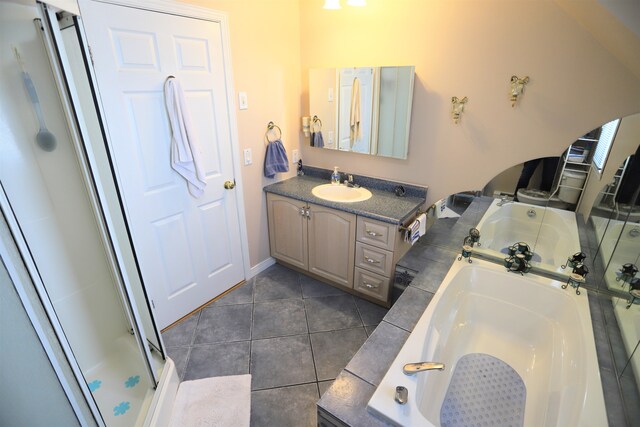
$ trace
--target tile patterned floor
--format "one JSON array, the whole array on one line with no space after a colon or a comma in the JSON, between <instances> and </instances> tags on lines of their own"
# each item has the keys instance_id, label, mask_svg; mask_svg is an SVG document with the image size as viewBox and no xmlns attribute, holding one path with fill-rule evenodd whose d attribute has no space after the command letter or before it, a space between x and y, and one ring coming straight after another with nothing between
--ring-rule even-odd
<instances>
[{"instance_id":1,"label":"tile patterned floor","mask_svg":"<svg viewBox=\"0 0 640 427\"><path fill-rule=\"evenodd\" d=\"M388 310L276 264L221 299L197 312L162 334L169 356L175 361L181 380L192 380L208 377L252 373L251 426L316 426L316 402L354 355L386 314Z\"/></svg>"}]
</instances>

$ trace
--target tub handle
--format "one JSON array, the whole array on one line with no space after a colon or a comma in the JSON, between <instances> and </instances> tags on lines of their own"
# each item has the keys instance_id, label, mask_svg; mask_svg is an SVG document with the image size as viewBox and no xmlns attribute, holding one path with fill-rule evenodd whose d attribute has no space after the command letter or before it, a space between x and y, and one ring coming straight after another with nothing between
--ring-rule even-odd
<instances>
[{"instance_id":1,"label":"tub handle","mask_svg":"<svg viewBox=\"0 0 640 427\"><path fill-rule=\"evenodd\" d=\"M417 373L422 371L433 370L439 370L441 371L445 369L445 364L437 362L419 362L417 363L413 363L405 364L403 368L403 373L406 375L413 375Z\"/></svg>"},{"instance_id":2,"label":"tub handle","mask_svg":"<svg viewBox=\"0 0 640 427\"><path fill-rule=\"evenodd\" d=\"M366 256L364 256L366 262L370 263L371 264L380 264L380 261L375 260Z\"/></svg>"}]
</instances>

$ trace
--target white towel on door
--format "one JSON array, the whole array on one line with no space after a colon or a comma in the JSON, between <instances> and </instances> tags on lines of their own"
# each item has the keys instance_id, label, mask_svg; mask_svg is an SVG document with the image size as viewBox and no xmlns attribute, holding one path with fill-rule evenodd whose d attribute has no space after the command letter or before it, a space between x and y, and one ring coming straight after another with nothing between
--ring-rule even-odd
<instances>
[{"instance_id":1,"label":"white towel on door","mask_svg":"<svg viewBox=\"0 0 640 427\"><path fill-rule=\"evenodd\" d=\"M183 92L179 81L173 77L169 77L166 81L164 87L165 102L169 118L172 136L171 141L171 167L183 177L188 183L188 188L191 195L197 198L203 194L206 186L206 179L201 160L201 151L187 108Z\"/></svg>"}]
</instances>

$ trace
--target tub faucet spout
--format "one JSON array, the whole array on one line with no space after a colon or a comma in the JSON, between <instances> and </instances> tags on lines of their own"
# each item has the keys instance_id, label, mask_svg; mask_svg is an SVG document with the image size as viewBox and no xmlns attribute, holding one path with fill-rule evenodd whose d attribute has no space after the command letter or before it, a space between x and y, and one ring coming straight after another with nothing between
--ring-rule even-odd
<instances>
[{"instance_id":1,"label":"tub faucet spout","mask_svg":"<svg viewBox=\"0 0 640 427\"><path fill-rule=\"evenodd\" d=\"M405 364L403 368L403 373L406 375L413 375L417 373L422 371L435 370L439 370L441 371L445 369L445 364L437 362L419 362L417 363L413 363Z\"/></svg>"}]
</instances>

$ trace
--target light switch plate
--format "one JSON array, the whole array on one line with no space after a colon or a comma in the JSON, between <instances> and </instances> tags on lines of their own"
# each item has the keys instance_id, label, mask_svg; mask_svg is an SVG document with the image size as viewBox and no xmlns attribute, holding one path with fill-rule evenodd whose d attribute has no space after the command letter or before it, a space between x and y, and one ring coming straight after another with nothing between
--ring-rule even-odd
<instances>
[{"instance_id":1,"label":"light switch plate","mask_svg":"<svg viewBox=\"0 0 640 427\"><path fill-rule=\"evenodd\" d=\"M300 158L299 154L299 150L295 149L297 150L292 150L292 163L294 163L294 164L298 162Z\"/></svg>"},{"instance_id":2,"label":"light switch plate","mask_svg":"<svg viewBox=\"0 0 640 427\"><path fill-rule=\"evenodd\" d=\"M245 92L240 92L238 93L239 105L239 109L242 110L247 110L248 108L248 102L247 93Z\"/></svg>"},{"instance_id":3,"label":"light switch plate","mask_svg":"<svg viewBox=\"0 0 640 427\"><path fill-rule=\"evenodd\" d=\"M244 155L244 164L247 165L251 165L252 163L252 153L251 149L244 149L243 153Z\"/></svg>"}]
</instances>

